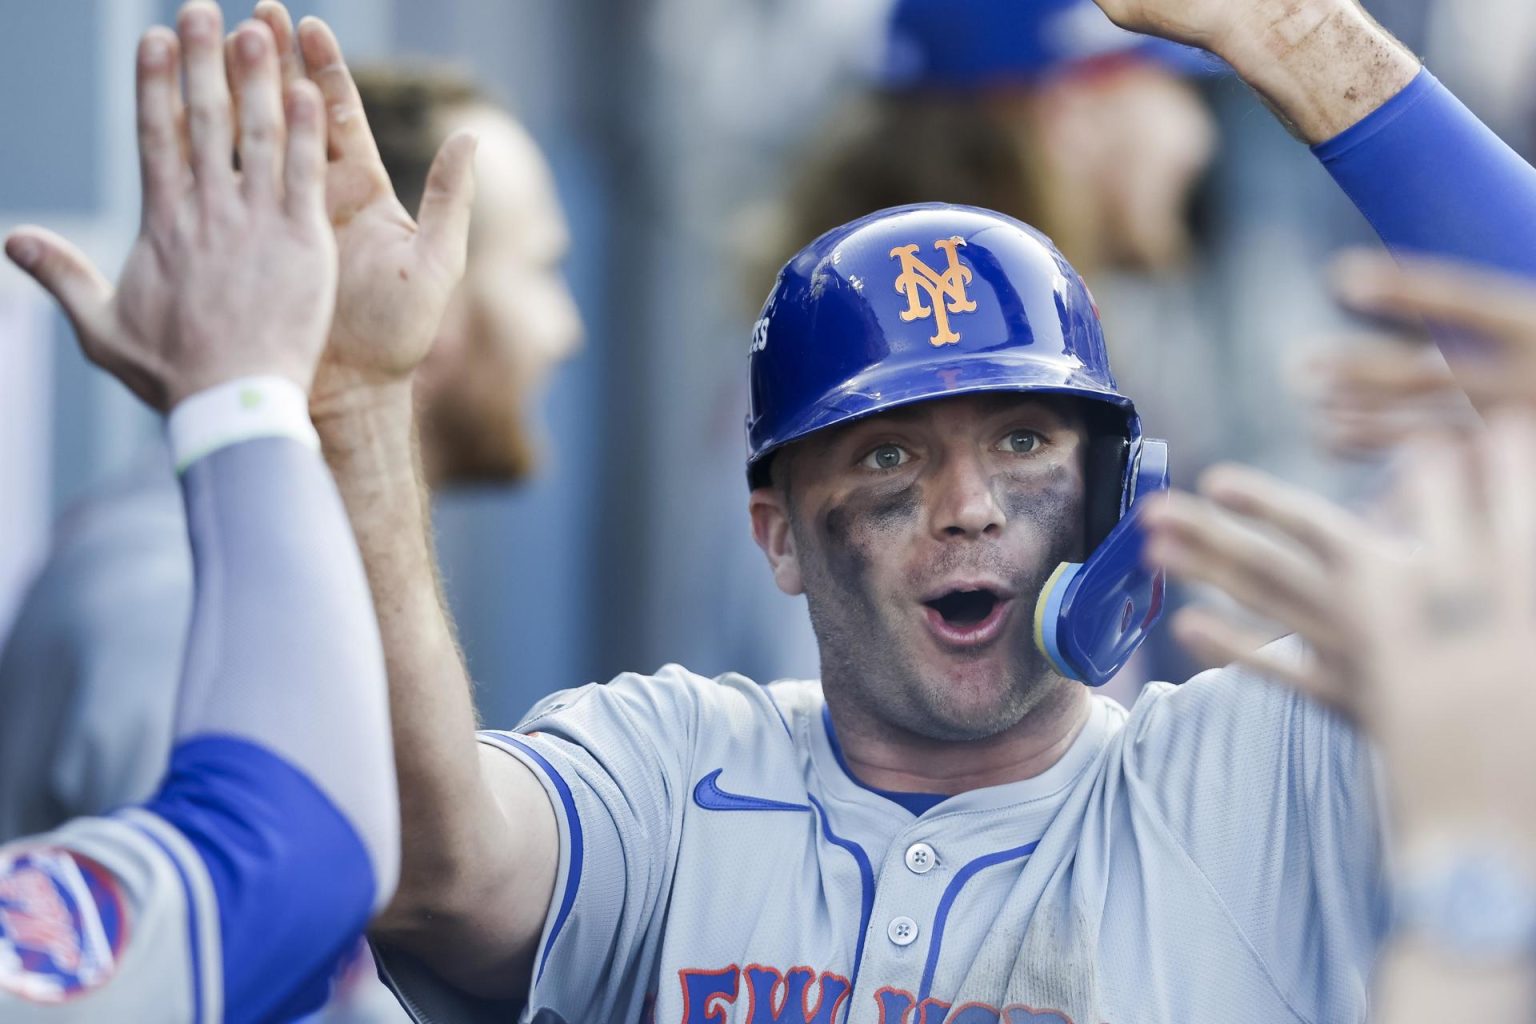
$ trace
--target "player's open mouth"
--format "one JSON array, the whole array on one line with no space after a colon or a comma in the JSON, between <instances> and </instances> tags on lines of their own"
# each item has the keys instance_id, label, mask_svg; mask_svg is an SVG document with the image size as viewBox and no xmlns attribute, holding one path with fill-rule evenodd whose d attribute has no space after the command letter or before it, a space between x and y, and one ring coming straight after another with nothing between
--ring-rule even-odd
<instances>
[{"instance_id":1,"label":"player's open mouth","mask_svg":"<svg viewBox=\"0 0 1536 1024\"><path fill-rule=\"evenodd\" d=\"M951 589L936 597L922 602L929 626L941 641L952 646L979 646L990 642L1000 633L1012 604L1011 596L986 587Z\"/></svg>"}]
</instances>

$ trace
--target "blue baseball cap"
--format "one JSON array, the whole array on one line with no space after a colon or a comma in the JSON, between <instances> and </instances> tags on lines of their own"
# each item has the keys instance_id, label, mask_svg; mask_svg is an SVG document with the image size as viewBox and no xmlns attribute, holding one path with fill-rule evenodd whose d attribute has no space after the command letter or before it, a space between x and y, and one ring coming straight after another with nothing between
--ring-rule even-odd
<instances>
[{"instance_id":1,"label":"blue baseball cap","mask_svg":"<svg viewBox=\"0 0 1536 1024\"><path fill-rule=\"evenodd\" d=\"M1192 76L1219 74L1227 70L1223 61L1205 51L1119 28L1090 0L896 0L890 17L881 70L882 84L896 88L920 86L962 88L1034 83L1072 66L1114 56L1133 56L1160 64L1177 74Z\"/></svg>"}]
</instances>

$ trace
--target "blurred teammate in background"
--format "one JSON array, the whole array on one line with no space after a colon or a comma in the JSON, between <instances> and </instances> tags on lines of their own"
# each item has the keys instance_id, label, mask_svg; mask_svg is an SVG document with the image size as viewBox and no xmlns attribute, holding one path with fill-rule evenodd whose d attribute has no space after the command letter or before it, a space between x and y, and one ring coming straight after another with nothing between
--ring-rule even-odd
<instances>
[{"instance_id":1,"label":"blurred teammate in background","mask_svg":"<svg viewBox=\"0 0 1536 1024\"><path fill-rule=\"evenodd\" d=\"M164 697L173 749L160 751L163 782L147 800L0 847L0 1015L6 1022L284 1021L324 1000L332 971L394 889L399 860L399 833L382 652L362 564L308 415L308 398L332 320L337 278L336 244L326 211L325 110L319 90L305 81L282 85L270 30L250 21L235 34L227 86L218 7L200 1L182 9L179 37L160 27L145 33L138 56L138 118L143 187L143 224L115 290L72 245L42 229L23 228L7 239L6 254L50 291L67 313L86 355L163 414L187 515L196 578L186 656L179 634L155 654L185 667ZM434 173L468 209L470 148L459 144ZM443 272L461 271L464 233L460 217L457 258ZM229 158L238 132L242 174L237 178Z\"/></svg>"},{"instance_id":2,"label":"blurred teammate in background","mask_svg":"<svg viewBox=\"0 0 1536 1024\"><path fill-rule=\"evenodd\" d=\"M362 69L356 80L385 167L403 208L417 209L433 154L452 131L468 130L476 133L478 181L466 277L445 315L432 351L417 376L416 395L421 414L424 471L433 486L518 482L536 469L541 458L535 407L551 370L574 353L581 342L582 324L563 271L570 236L547 161L525 128L468 81L446 72L375 67Z\"/></svg>"},{"instance_id":3,"label":"blurred teammate in background","mask_svg":"<svg viewBox=\"0 0 1536 1024\"><path fill-rule=\"evenodd\" d=\"M874 210L921 201L955 202L1002 210L1043 230L1088 279L1107 266L1154 272L1181 266L1191 247L1187 207L1194 186L1214 154L1215 123L1187 76L1211 73L1222 65L1206 53L1118 29L1091 0L898 0L890 15L877 85L830 119L804 149L808 155L789 197L773 266L808 240Z\"/></svg>"},{"instance_id":4,"label":"blurred teammate in background","mask_svg":"<svg viewBox=\"0 0 1536 1024\"><path fill-rule=\"evenodd\" d=\"M1334 356L1318 367L1331 386L1333 433L1397 450L1389 525L1371 524L1306 492L1240 466L1217 467L1202 482L1203 499L1175 492L1153 517L1149 555L1190 580L1216 586L1238 602L1308 642L1302 659L1279 656L1250 625L1206 609L1188 609L1174 621L1181 638L1211 659L1240 661L1339 709L1372 734L1383 757L1393 804L1395 934L1379 980L1379 1020L1387 1024L1436 1019L1523 1019L1536 1008L1536 750L1528 740L1536 721L1536 693L1530 667L1536 656L1536 285L1468 267L1358 255L1339 266L1339 290L1346 303L1372 316L1433 324L1447 359L1427 360L1423 346L1409 340ZM1459 385L1489 426L1454 417L1436 422L1429 412Z\"/></svg>"},{"instance_id":5,"label":"blurred teammate in background","mask_svg":"<svg viewBox=\"0 0 1536 1024\"><path fill-rule=\"evenodd\" d=\"M66 514L48 561L29 592L0 662L0 702L9 712L0 722L0 838L35 832L78 814L95 812L146 797L164 765L192 580L180 500L168 460L157 450L153 472L111 485ZM378 121L380 154L405 208L418 207L432 155L454 130L475 132L479 175L467 270L418 379L424 470L431 485L518 481L537 466L539 445L529 419L546 375L578 345L582 326L560 269L569 238L550 172L537 146L518 123L461 79L445 74L374 69L358 76L370 119ZM356 254L343 245L341 270L344 280ZM265 4L258 13L270 22L278 16Z\"/></svg>"},{"instance_id":6,"label":"blurred teammate in background","mask_svg":"<svg viewBox=\"0 0 1536 1024\"><path fill-rule=\"evenodd\" d=\"M137 473L108 485L70 510L57 528L51 553L24 600L0 661L0 830L0 840L41 831L78 815L98 813L149 797L162 774L172 739L173 713L193 584L183 504L167 454L157 450ZM432 158L448 135L462 129L476 133L478 180L466 274L455 292L416 382L424 474L433 487L520 480L538 465L539 443L530 420L547 374L579 344L581 324L561 269L569 238L549 167L526 130L466 80L443 72L374 68L359 77L383 162L404 210L419 207ZM273 31L289 78L298 73L292 25L280 5L261 4L256 14ZM371 253L341 232L341 288L346 288ZM330 190L333 204L356 184L351 169L332 163ZM387 997L374 1012L398 1019Z\"/></svg>"}]
</instances>

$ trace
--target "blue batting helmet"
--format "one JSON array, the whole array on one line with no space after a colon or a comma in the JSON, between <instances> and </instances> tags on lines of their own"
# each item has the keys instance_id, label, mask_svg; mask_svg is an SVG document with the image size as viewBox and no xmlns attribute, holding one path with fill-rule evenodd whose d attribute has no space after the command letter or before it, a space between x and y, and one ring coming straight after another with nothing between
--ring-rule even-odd
<instances>
[{"instance_id":1,"label":"blue batting helmet","mask_svg":"<svg viewBox=\"0 0 1536 1024\"><path fill-rule=\"evenodd\" d=\"M768 464L777 449L827 428L914 402L985 392L1026 392L1069 396L1086 402L1093 428L1088 448L1088 537L1092 550L1084 563L1064 563L1039 597L1036 613L1036 641L1063 673L1095 684L1104 682L1125 662L1161 612L1163 578L1140 567L1141 535L1131 509L1137 497L1167 486L1167 456L1165 443L1145 438L1132 401L1120 392L1112 374L1096 306L1083 280L1045 235L1011 217L975 207L930 203L882 210L829 232L808 245L784 267L753 331L749 360L748 475L753 487L768 483Z\"/></svg>"}]
</instances>

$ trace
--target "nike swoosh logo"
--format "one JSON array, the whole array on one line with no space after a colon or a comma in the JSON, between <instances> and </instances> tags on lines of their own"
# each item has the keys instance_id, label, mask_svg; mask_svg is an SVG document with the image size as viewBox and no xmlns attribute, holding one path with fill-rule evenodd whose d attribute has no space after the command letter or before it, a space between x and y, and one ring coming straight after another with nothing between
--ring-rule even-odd
<instances>
[{"instance_id":1,"label":"nike swoosh logo","mask_svg":"<svg viewBox=\"0 0 1536 1024\"><path fill-rule=\"evenodd\" d=\"M811 811L809 805L797 804L744 795L734 794L721 789L718 784L718 779L724 769L717 769L699 780L694 789L693 796L695 803L704 810L721 811Z\"/></svg>"}]
</instances>

